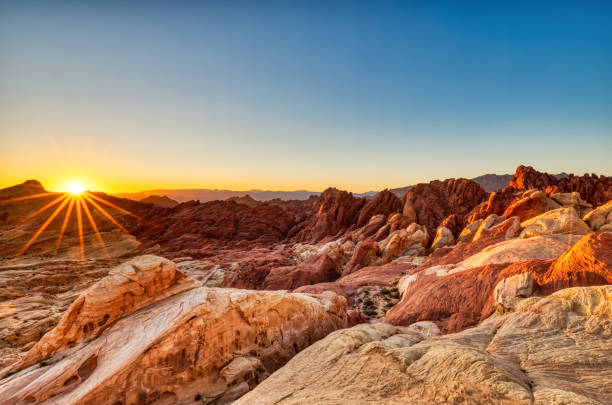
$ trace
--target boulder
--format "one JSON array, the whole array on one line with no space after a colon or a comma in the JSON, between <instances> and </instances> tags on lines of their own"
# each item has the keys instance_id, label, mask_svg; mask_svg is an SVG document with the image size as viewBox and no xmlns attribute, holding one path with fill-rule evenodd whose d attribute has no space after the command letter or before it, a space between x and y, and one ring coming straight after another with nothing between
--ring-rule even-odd
<instances>
[{"instance_id":1,"label":"boulder","mask_svg":"<svg viewBox=\"0 0 612 405\"><path fill-rule=\"evenodd\" d=\"M496 305L502 312L513 311L520 299L529 297L532 295L535 288L535 283L530 273L520 273L502 280L496 285L493 291L493 298Z\"/></svg>"},{"instance_id":2,"label":"boulder","mask_svg":"<svg viewBox=\"0 0 612 405\"><path fill-rule=\"evenodd\" d=\"M571 207L561 208L546 212L521 223L522 231L520 235L521 238L528 238L539 235L562 234L571 234L582 235L592 232L589 227L578 215L575 209Z\"/></svg>"},{"instance_id":3,"label":"boulder","mask_svg":"<svg viewBox=\"0 0 612 405\"><path fill-rule=\"evenodd\" d=\"M584 216L584 220L593 230L597 231L604 227L612 225L612 200L605 204L595 209ZM612 229L605 229L608 231L612 231Z\"/></svg>"},{"instance_id":4,"label":"boulder","mask_svg":"<svg viewBox=\"0 0 612 405\"><path fill-rule=\"evenodd\" d=\"M439 227L445 227L450 230L454 237L460 233L462 222L456 214L452 214L446 218L440 223Z\"/></svg>"},{"instance_id":5,"label":"boulder","mask_svg":"<svg viewBox=\"0 0 612 405\"><path fill-rule=\"evenodd\" d=\"M344 268L342 274L344 276L352 273L363 267L365 267L374 262L380 256L380 248L378 243L371 239L367 239L358 243L356 247L353 255Z\"/></svg>"},{"instance_id":6,"label":"boulder","mask_svg":"<svg viewBox=\"0 0 612 405\"><path fill-rule=\"evenodd\" d=\"M563 207L571 207L575 209L578 214L581 218L593 209L593 206L589 203L583 200L578 192L568 192L566 193L555 193L550 196L550 198Z\"/></svg>"},{"instance_id":7,"label":"boulder","mask_svg":"<svg viewBox=\"0 0 612 405\"><path fill-rule=\"evenodd\" d=\"M472 242L476 232L479 228L482 223L483 223L484 219L479 219L470 223L464 227L457 239L457 243L467 243Z\"/></svg>"},{"instance_id":8,"label":"boulder","mask_svg":"<svg viewBox=\"0 0 612 405\"><path fill-rule=\"evenodd\" d=\"M380 242L382 257L381 259L383 264L388 262L400 256L408 255L413 256L421 256L425 252L425 248L429 240L428 232L425 227L415 223L409 225L406 229L401 229L393 233L386 239Z\"/></svg>"},{"instance_id":9,"label":"boulder","mask_svg":"<svg viewBox=\"0 0 612 405\"><path fill-rule=\"evenodd\" d=\"M439 226L436 232L431 248L433 250L443 247L449 246L454 244L455 242L453 234L451 230L443 226Z\"/></svg>"},{"instance_id":10,"label":"boulder","mask_svg":"<svg viewBox=\"0 0 612 405\"><path fill-rule=\"evenodd\" d=\"M505 221L505 217L492 214L482 221L474 233L472 239L469 241L477 241L491 229ZM514 230L510 230L511 232Z\"/></svg>"},{"instance_id":11,"label":"boulder","mask_svg":"<svg viewBox=\"0 0 612 405\"><path fill-rule=\"evenodd\" d=\"M525 192L517 199L511 203L511 205L507 207L503 214L504 217L508 218L513 216L517 216L520 218L521 222L546 212L548 206L546 194L542 191L534 189Z\"/></svg>"}]
</instances>

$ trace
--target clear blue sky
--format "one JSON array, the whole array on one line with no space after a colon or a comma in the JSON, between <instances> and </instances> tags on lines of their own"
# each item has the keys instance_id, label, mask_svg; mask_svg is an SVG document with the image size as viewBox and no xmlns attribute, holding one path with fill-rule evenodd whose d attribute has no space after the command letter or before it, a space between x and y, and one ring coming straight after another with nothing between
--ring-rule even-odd
<instances>
[{"instance_id":1,"label":"clear blue sky","mask_svg":"<svg viewBox=\"0 0 612 405\"><path fill-rule=\"evenodd\" d=\"M504 2L305 2L291 1L147 2L0 2L0 187L36 177L52 187L72 176L109 191L136 191L147 188L214 188L323 189L330 184L357 192L450 177L472 177L489 172L508 173L522 162L550 172L595 172L612 176L612 2Z\"/></svg>"}]
</instances>

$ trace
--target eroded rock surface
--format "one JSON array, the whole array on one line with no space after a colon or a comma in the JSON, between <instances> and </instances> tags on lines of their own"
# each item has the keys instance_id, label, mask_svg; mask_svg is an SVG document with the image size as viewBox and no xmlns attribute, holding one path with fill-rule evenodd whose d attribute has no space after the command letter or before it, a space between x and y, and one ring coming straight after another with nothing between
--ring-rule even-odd
<instances>
[{"instance_id":1,"label":"eroded rock surface","mask_svg":"<svg viewBox=\"0 0 612 405\"><path fill-rule=\"evenodd\" d=\"M400 404L459 403L482 404L606 404L612 401L611 371L608 366L612 361L612 286L565 289L545 298L531 299L514 312L488 320L478 327L455 334L438 337L436 327L428 323L417 323L405 328L384 324L362 325L333 333L300 353L256 388L237 401L237 405L256 404Z\"/></svg>"},{"instance_id":2,"label":"eroded rock surface","mask_svg":"<svg viewBox=\"0 0 612 405\"><path fill-rule=\"evenodd\" d=\"M10 369L12 374L0 381L0 404L40 403L67 404L162 403L227 403L243 394L305 347L336 329L345 327L347 322L346 300L330 292L317 296L287 293L193 287L200 283L182 278L171 262L152 256L140 258L113 271L110 275L83 293L63 316L57 327L47 334L22 360ZM127 303L125 292L134 292L134 297Z\"/></svg>"}]
</instances>

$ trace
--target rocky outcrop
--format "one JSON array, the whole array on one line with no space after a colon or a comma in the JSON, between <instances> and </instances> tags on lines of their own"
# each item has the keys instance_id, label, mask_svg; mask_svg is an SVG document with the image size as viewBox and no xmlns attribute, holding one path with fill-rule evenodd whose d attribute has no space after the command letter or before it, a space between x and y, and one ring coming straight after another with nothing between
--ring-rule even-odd
<instances>
[{"instance_id":1,"label":"rocky outcrop","mask_svg":"<svg viewBox=\"0 0 612 405\"><path fill-rule=\"evenodd\" d=\"M569 193L556 193L551 195L550 198L561 206L564 207L570 207L575 209L579 217L582 218L593 209L593 206L582 199L579 193L575 192Z\"/></svg>"},{"instance_id":2,"label":"rocky outcrop","mask_svg":"<svg viewBox=\"0 0 612 405\"><path fill-rule=\"evenodd\" d=\"M348 275L344 276L333 282L329 282L303 286L293 291L315 294L320 294L326 291L331 291L346 298L350 306L355 306L358 293L364 290L373 290L373 287L387 287L392 290L395 289L398 279L416 265L410 263L392 262L381 266L370 266L356 271ZM400 298L394 292L390 291L391 298Z\"/></svg>"},{"instance_id":3,"label":"rocky outcrop","mask_svg":"<svg viewBox=\"0 0 612 405\"><path fill-rule=\"evenodd\" d=\"M540 190L533 189L525 192L519 197L514 200L506 209L503 213L504 217L509 218L513 216L518 216L521 222L539 215L545 212L549 209L548 204L548 200L545 193Z\"/></svg>"},{"instance_id":4,"label":"rocky outcrop","mask_svg":"<svg viewBox=\"0 0 612 405\"><path fill-rule=\"evenodd\" d=\"M433 181L427 184L421 183L415 186L406 194L403 213L407 217L413 221L427 227L429 234L433 235L437 227L444 219L453 214L457 215L459 222L463 224L465 216L477 205L486 199L487 193L475 182L464 179L450 179L443 181Z\"/></svg>"},{"instance_id":5,"label":"rocky outcrop","mask_svg":"<svg viewBox=\"0 0 612 405\"><path fill-rule=\"evenodd\" d=\"M387 217L392 214L401 212L403 205L401 200L393 193L387 189L385 189L377 194L374 198L366 203L361 210L358 217L357 226L361 227L368 223L371 218L376 215L383 215Z\"/></svg>"},{"instance_id":6,"label":"rocky outcrop","mask_svg":"<svg viewBox=\"0 0 612 405\"><path fill-rule=\"evenodd\" d=\"M296 236L297 241L314 243L319 241L328 236L338 236L343 233L356 224L359 218L361 210L367 202L364 198L356 198L350 193L333 188L328 188L317 198L312 201L312 210L316 214L303 225L302 229Z\"/></svg>"},{"instance_id":7,"label":"rocky outcrop","mask_svg":"<svg viewBox=\"0 0 612 405\"><path fill-rule=\"evenodd\" d=\"M469 224L473 223L478 220L484 219L491 215L496 215L501 216L512 202L515 197L516 190L511 187L507 187L490 193L488 200L481 203L472 209L472 211L466 216L466 223Z\"/></svg>"},{"instance_id":8,"label":"rocky outcrop","mask_svg":"<svg viewBox=\"0 0 612 405\"><path fill-rule=\"evenodd\" d=\"M382 265L388 263L400 256L419 256L424 255L429 239L426 228L413 222L407 228L398 230L387 236L384 240L377 242L372 239L367 239L359 242L353 255L342 271L343 276L350 274L364 267Z\"/></svg>"},{"instance_id":9,"label":"rocky outcrop","mask_svg":"<svg viewBox=\"0 0 612 405\"><path fill-rule=\"evenodd\" d=\"M238 400L235 404L337 404L341 403L362 404L486 403L507 404L603 404L612 402L612 392L607 365L612 361L612 286L565 289L545 298L528 298L516 311L492 318L477 327L454 334L439 337L437 328L429 322L417 323L407 327L397 327L385 324L360 325L333 333L300 353L256 388Z\"/></svg>"},{"instance_id":10,"label":"rocky outcrop","mask_svg":"<svg viewBox=\"0 0 612 405\"><path fill-rule=\"evenodd\" d=\"M555 177L547 173L539 172L532 167L520 165L517 168L513 177L509 182L509 186L519 190L539 189L544 190L548 187L557 185L558 181Z\"/></svg>"},{"instance_id":11,"label":"rocky outcrop","mask_svg":"<svg viewBox=\"0 0 612 405\"><path fill-rule=\"evenodd\" d=\"M434 250L443 247L449 246L454 244L455 240L452 231L444 226L439 226L436 232L436 234L432 243L431 249Z\"/></svg>"},{"instance_id":12,"label":"rocky outcrop","mask_svg":"<svg viewBox=\"0 0 612 405\"><path fill-rule=\"evenodd\" d=\"M599 285L612 283L612 234L604 232L586 235L574 244L579 235L559 235L539 236L528 239L514 239L496 244L455 264L450 264L451 259L438 259L438 263L445 261L446 265L432 265L432 258L399 280L398 287L403 296L403 300L386 314L386 321L394 324L405 325L421 320L435 321L444 330L451 332L458 331L475 324L489 316L495 309L492 293L496 285L504 279L520 273L530 273L537 284L535 294L549 294L559 289L575 286Z\"/></svg>"},{"instance_id":13,"label":"rocky outcrop","mask_svg":"<svg viewBox=\"0 0 612 405\"><path fill-rule=\"evenodd\" d=\"M370 239L366 239L357 244L354 254L344 268L342 274L344 276L352 273L374 262L381 255L381 249L377 241Z\"/></svg>"},{"instance_id":14,"label":"rocky outcrop","mask_svg":"<svg viewBox=\"0 0 612 405\"><path fill-rule=\"evenodd\" d=\"M534 188L544 190L550 195L557 193L567 193L578 192L582 199L594 206L600 205L612 199L612 177L600 176L593 174L590 175L586 174L580 177L572 174L558 179L546 173L538 172L530 166L519 166L514 176L509 185L517 189L525 190Z\"/></svg>"},{"instance_id":15,"label":"rocky outcrop","mask_svg":"<svg viewBox=\"0 0 612 405\"><path fill-rule=\"evenodd\" d=\"M175 264L160 257L147 255L138 257L111 270L106 277L94 284L76 299L64 314L61 320L53 330L43 336L25 356L11 370L21 369L51 356L63 348L75 345L98 335L105 328L116 320L127 315L156 301L184 290L200 286L200 283L192 279L186 279L183 273L178 271Z\"/></svg>"},{"instance_id":16,"label":"rocky outcrop","mask_svg":"<svg viewBox=\"0 0 612 405\"><path fill-rule=\"evenodd\" d=\"M121 267L82 294L64 315L56 328L47 334L22 360L9 370L14 373L0 381L0 404L47 402L69 404L92 403L102 404L127 403L188 403L194 401L226 403L243 394L305 347L336 329L345 327L347 319L345 299L329 292L319 296L281 292L264 292L198 287L185 290L187 285L194 286L195 281L182 278L172 263L160 258L143 257Z\"/></svg>"},{"instance_id":17,"label":"rocky outcrop","mask_svg":"<svg viewBox=\"0 0 612 405\"><path fill-rule=\"evenodd\" d=\"M546 212L521 223L522 231L520 235L521 238L527 238L539 235L560 234L571 234L584 235L592 231L589 227L578 215L574 208L570 207L566 208L560 208Z\"/></svg>"},{"instance_id":18,"label":"rocky outcrop","mask_svg":"<svg viewBox=\"0 0 612 405\"><path fill-rule=\"evenodd\" d=\"M339 275L336 263L326 252L318 255L309 257L305 261L294 266L272 268L263 282L262 289L269 290L290 290L305 285L331 281L335 280Z\"/></svg>"},{"instance_id":19,"label":"rocky outcrop","mask_svg":"<svg viewBox=\"0 0 612 405\"><path fill-rule=\"evenodd\" d=\"M612 200L605 204L595 209L584 216L584 221L588 223L591 228L596 231L612 231Z\"/></svg>"},{"instance_id":20,"label":"rocky outcrop","mask_svg":"<svg viewBox=\"0 0 612 405\"><path fill-rule=\"evenodd\" d=\"M522 298L530 297L534 293L535 283L530 273L520 273L502 280L496 285L493 291L493 298L497 310L502 313L514 310Z\"/></svg>"}]
</instances>

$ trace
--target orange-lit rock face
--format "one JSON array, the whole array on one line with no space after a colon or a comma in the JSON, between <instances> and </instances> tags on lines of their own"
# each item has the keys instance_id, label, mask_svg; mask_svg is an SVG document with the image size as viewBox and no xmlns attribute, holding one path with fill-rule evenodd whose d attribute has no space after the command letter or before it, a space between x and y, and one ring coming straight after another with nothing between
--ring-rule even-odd
<instances>
[{"instance_id":1,"label":"orange-lit rock face","mask_svg":"<svg viewBox=\"0 0 612 405\"><path fill-rule=\"evenodd\" d=\"M135 259L127 269L125 265L82 294L65 314L57 327L46 335L21 362L12 367L13 374L0 381L0 404L52 402L71 404L94 403L105 404L161 401L190 402L196 397L229 400L243 394L305 347L336 329L347 326L346 300L332 293L315 296L282 292L265 292L197 287L199 283L183 279L178 280L173 263L151 256ZM102 312L111 312L115 319L106 318L107 328L95 322L91 329L88 325L98 319ZM126 297L125 293L139 291L129 303L124 299L117 301L115 297ZM104 299L103 291L112 296ZM96 302L100 308L90 307ZM139 272L133 271L140 264Z\"/></svg>"},{"instance_id":2,"label":"orange-lit rock face","mask_svg":"<svg viewBox=\"0 0 612 405\"><path fill-rule=\"evenodd\" d=\"M533 189L525 192L507 207L503 214L504 217L508 218L514 216L518 216L521 222L539 215L547 211L547 201L546 194L542 191Z\"/></svg>"}]
</instances>

